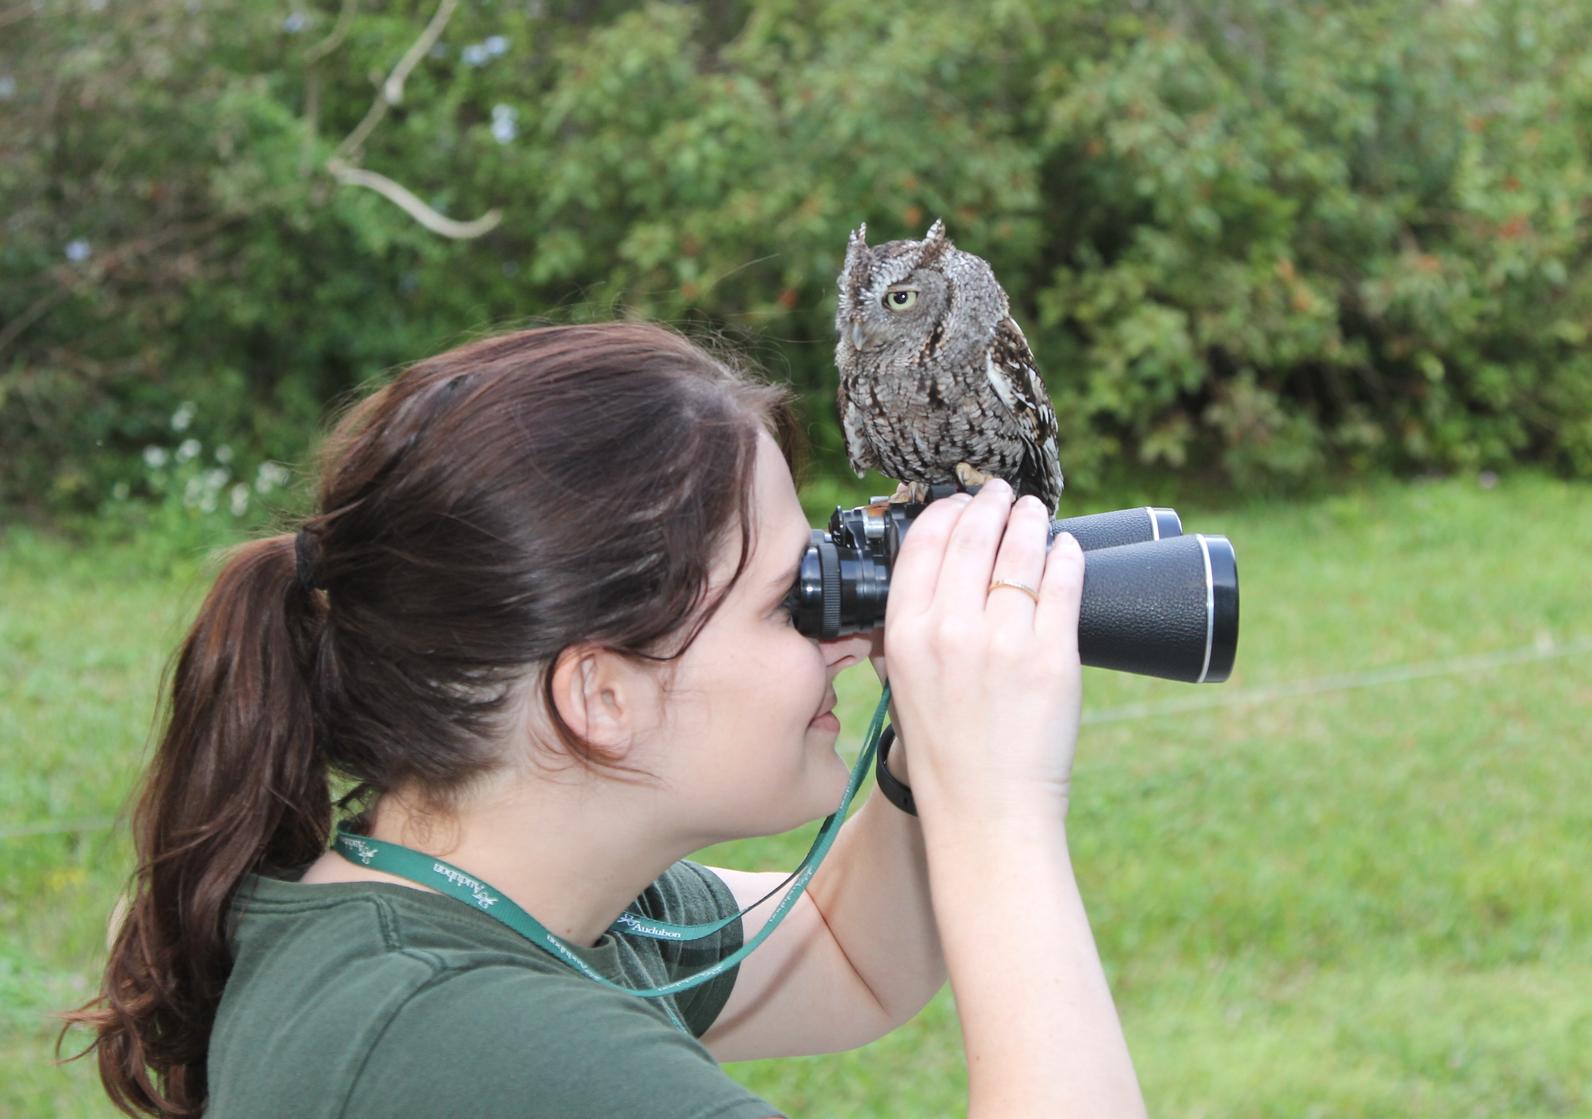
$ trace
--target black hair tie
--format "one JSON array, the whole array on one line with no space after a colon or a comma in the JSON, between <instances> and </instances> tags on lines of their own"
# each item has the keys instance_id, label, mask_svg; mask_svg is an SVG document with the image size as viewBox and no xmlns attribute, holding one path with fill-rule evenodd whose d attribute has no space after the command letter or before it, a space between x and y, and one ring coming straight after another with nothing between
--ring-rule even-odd
<instances>
[{"instance_id":1,"label":"black hair tie","mask_svg":"<svg viewBox=\"0 0 1592 1119\"><path fill-rule=\"evenodd\" d=\"M876 765L876 782L880 792L899 809L914 816L918 815L914 797L910 788L891 773L887 764L890 748L895 743L896 734L893 725L886 725L877 746Z\"/></svg>"},{"instance_id":2,"label":"black hair tie","mask_svg":"<svg viewBox=\"0 0 1592 1119\"><path fill-rule=\"evenodd\" d=\"M307 530L301 528L295 536L296 574L299 585L307 593L319 589L322 585L317 579L315 569L318 550L318 544Z\"/></svg>"}]
</instances>

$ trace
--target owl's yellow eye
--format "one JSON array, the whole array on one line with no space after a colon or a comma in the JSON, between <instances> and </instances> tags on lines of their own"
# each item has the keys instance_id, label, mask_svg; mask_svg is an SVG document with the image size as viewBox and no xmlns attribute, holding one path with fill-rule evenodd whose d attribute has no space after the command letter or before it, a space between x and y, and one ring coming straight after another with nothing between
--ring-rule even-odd
<instances>
[{"instance_id":1,"label":"owl's yellow eye","mask_svg":"<svg viewBox=\"0 0 1592 1119\"><path fill-rule=\"evenodd\" d=\"M906 288L891 288L885 294L882 301L886 309L893 311L903 311L909 309L915 304L918 294L918 289Z\"/></svg>"}]
</instances>

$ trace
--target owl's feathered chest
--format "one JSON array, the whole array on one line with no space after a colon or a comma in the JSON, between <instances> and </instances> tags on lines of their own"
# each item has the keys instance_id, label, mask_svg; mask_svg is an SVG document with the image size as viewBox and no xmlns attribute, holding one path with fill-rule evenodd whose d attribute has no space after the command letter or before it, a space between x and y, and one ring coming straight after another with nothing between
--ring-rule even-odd
<instances>
[{"instance_id":1,"label":"owl's feathered chest","mask_svg":"<svg viewBox=\"0 0 1592 1119\"><path fill-rule=\"evenodd\" d=\"M1008 475L1017 469L1023 458L1023 445L989 375L987 344L966 346L918 360L904 359L888 350L858 353L842 372L848 397L856 407L861 430L856 433L865 441L883 473L902 481L931 483L953 479L956 464L963 461L983 472Z\"/></svg>"}]
</instances>

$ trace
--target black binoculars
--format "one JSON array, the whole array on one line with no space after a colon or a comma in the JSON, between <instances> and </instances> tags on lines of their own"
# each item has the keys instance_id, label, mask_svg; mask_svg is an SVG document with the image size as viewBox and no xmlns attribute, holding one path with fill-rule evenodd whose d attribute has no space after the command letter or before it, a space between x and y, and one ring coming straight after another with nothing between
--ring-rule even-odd
<instances>
[{"instance_id":1,"label":"black binoculars","mask_svg":"<svg viewBox=\"0 0 1592 1119\"><path fill-rule=\"evenodd\" d=\"M1184 535L1178 513L1168 508L1138 507L1052 521L1049 540L1064 532L1072 534L1086 554L1078 637L1081 661L1085 665L1195 683L1220 683L1228 678L1237 652L1239 600L1236 558L1230 541L1222 535ZM800 633L825 639L883 626L892 567L904 536L925 505L881 500L847 510L837 506L826 531L815 530L786 603ZM957 491L953 486L932 488L930 501Z\"/></svg>"}]
</instances>

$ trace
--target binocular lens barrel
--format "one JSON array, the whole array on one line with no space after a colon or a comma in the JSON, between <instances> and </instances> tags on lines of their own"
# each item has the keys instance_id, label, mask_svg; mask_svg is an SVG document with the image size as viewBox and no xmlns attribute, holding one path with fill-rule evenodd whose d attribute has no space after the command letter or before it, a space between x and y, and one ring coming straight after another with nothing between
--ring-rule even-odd
<instances>
[{"instance_id":1,"label":"binocular lens barrel","mask_svg":"<svg viewBox=\"0 0 1592 1119\"><path fill-rule=\"evenodd\" d=\"M1085 552L1107 548L1182 536L1181 520L1174 509L1146 506L1062 519L1051 522L1050 540L1064 532L1071 533Z\"/></svg>"},{"instance_id":2,"label":"binocular lens barrel","mask_svg":"<svg viewBox=\"0 0 1592 1119\"><path fill-rule=\"evenodd\" d=\"M1219 535L1183 536L1180 518L1171 508L1139 507L1054 521L1049 538L1070 532L1086 553L1079 631L1080 657L1085 665L1191 682L1221 682L1229 676L1236 654L1239 614L1236 558L1230 541ZM875 504L835 510L828 532L815 530L787 602L800 632L824 639L877 628L883 624L891 569L902 538L923 506Z\"/></svg>"},{"instance_id":3,"label":"binocular lens barrel","mask_svg":"<svg viewBox=\"0 0 1592 1119\"><path fill-rule=\"evenodd\" d=\"M1239 612L1236 556L1226 536L1196 534L1087 552L1079 626L1079 654L1084 665L1196 683L1220 683L1229 677L1236 654Z\"/></svg>"}]
</instances>

